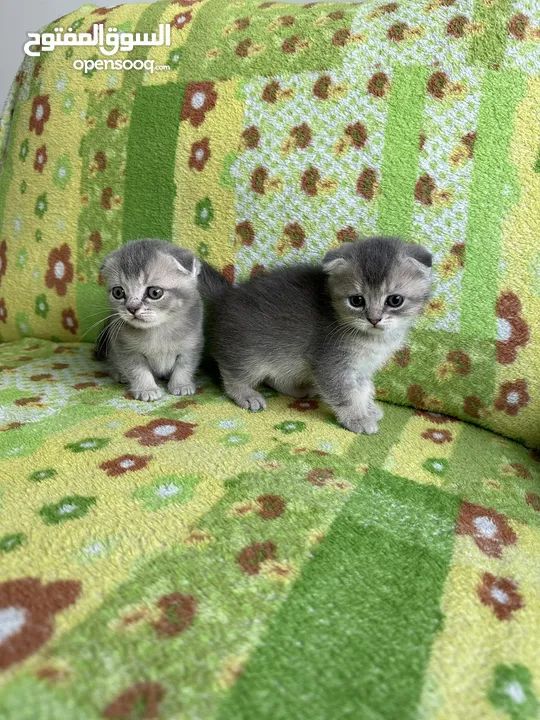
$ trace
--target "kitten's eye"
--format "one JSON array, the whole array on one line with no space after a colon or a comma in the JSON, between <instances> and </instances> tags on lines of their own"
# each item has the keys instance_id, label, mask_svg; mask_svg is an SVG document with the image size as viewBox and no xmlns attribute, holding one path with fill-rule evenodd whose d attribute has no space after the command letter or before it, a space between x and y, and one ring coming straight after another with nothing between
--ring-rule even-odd
<instances>
[{"instance_id":1,"label":"kitten's eye","mask_svg":"<svg viewBox=\"0 0 540 720\"><path fill-rule=\"evenodd\" d=\"M351 307L357 309L364 308L365 306L365 300L363 296L359 295L348 296L348 302Z\"/></svg>"},{"instance_id":2,"label":"kitten's eye","mask_svg":"<svg viewBox=\"0 0 540 720\"><path fill-rule=\"evenodd\" d=\"M111 294L113 298L119 300L125 298L125 293L122 287L120 286L116 286L111 289Z\"/></svg>"},{"instance_id":3,"label":"kitten's eye","mask_svg":"<svg viewBox=\"0 0 540 720\"><path fill-rule=\"evenodd\" d=\"M387 297L386 302L387 305L392 308L399 308L404 302L404 297L398 294L394 294Z\"/></svg>"},{"instance_id":4,"label":"kitten's eye","mask_svg":"<svg viewBox=\"0 0 540 720\"><path fill-rule=\"evenodd\" d=\"M164 292L162 288L156 286L152 286L147 289L147 295L149 299L155 300L160 299L163 295Z\"/></svg>"}]
</instances>

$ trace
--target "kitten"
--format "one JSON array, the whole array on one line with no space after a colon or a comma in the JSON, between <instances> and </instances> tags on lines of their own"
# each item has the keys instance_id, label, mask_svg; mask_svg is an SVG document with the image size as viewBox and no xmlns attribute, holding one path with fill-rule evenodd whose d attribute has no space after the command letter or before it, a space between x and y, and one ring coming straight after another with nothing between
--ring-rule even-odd
<instances>
[{"instance_id":1,"label":"kitten","mask_svg":"<svg viewBox=\"0 0 540 720\"><path fill-rule=\"evenodd\" d=\"M115 380L129 384L131 393L135 399L149 401L157 400L163 394L155 379L168 379L168 391L174 395L190 395L195 393L193 377L199 362L203 345L203 301L201 295L212 299L227 282L218 272L205 263L201 263L190 251L159 240L138 240L127 244L111 253L105 258L101 271L107 282L113 315L99 337L96 348L96 358L109 360Z\"/></svg>"},{"instance_id":2,"label":"kitten","mask_svg":"<svg viewBox=\"0 0 540 720\"><path fill-rule=\"evenodd\" d=\"M226 394L240 406L252 410L265 409L265 400L254 388L263 381L280 392L295 397L320 395L334 411L340 424L353 432L371 434L376 432L383 413L374 401L373 375L404 342L407 332L428 301L431 281L431 255L423 246L407 244L396 238L375 237L360 242L346 243L326 254L321 266L300 265L267 272L237 286L225 289L216 305L216 320L214 334L214 354L219 365Z\"/></svg>"}]
</instances>

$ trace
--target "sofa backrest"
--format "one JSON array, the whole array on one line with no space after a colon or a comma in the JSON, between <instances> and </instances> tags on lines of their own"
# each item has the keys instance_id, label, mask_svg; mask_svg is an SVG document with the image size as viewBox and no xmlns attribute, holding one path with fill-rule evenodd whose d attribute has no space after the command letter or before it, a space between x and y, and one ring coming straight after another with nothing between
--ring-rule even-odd
<instances>
[{"instance_id":1,"label":"sofa backrest","mask_svg":"<svg viewBox=\"0 0 540 720\"><path fill-rule=\"evenodd\" d=\"M540 46L534 42L535 21L515 4L443 0L294 5L248 0L177 0L104 9L86 6L50 26L89 32L95 22L126 32L155 32L160 23L171 26L171 46L140 46L107 59L96 47L60 47L25 61L7 104L0 130L4 146L0 182L0 330L5 341L24 336L92 341L107 303L98 269L104 256L124 242L143 237L160 237L190 248L236 280L280 264L319 259L327 249L349 239L374 234L391 234L426 245L434 254L436 279L432 301L408 344L378 376L379 397L465 418L534 445L540 444L540 325L538 307L540 292L540 80ZM90 60L143 64L146 70L75 68Z\"/></svg>"}]
</instances>

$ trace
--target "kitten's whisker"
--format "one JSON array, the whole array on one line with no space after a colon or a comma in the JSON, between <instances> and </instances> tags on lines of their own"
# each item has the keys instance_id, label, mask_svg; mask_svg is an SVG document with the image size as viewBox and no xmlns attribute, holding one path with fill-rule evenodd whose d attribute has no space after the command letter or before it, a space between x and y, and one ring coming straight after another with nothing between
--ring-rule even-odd
<instances>
[{"instance_id":1,"label":"kitten's whisker","mask_svg":"<svg viewBox=\"0 0 540 720\"><path fill-rule=\"evenodd\" d=\"M114 313L106 317L99 320L93 324L82 334L81 339L81 340L98 325L107 321L116 316L118 316L118 313Z\"/></svg>"}]
</instances>

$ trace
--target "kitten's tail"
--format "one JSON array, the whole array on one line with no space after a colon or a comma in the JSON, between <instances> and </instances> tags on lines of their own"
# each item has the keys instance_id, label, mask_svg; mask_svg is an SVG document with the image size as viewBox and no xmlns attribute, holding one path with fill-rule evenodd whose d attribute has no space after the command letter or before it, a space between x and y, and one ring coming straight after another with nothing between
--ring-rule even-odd
<instances>
[{"instance_id":1,"label":"kitten's tail","mask_svg":"<svg viewBox=\"0 0 540 720\"><path fill-rule=\"evenodd\" d=\"M203 299L215 302L225 290L231 287L231 285L225 276L205 261L201 261L201 268L199 276L199 289Z\"/></svg>"}]
</instances>

